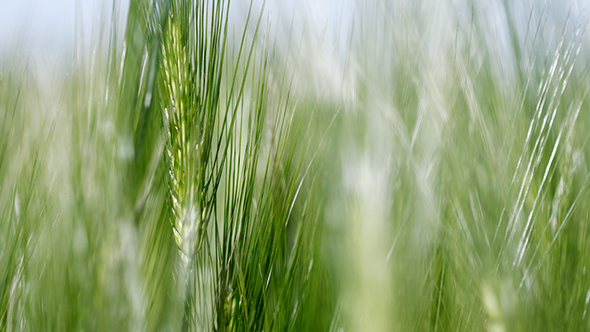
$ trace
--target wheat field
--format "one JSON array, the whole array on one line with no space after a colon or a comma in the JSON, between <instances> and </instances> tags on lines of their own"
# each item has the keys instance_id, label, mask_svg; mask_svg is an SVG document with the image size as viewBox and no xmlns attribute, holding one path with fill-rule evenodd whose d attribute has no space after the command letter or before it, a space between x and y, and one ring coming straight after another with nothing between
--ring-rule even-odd
<instances>
[{"instance_id":1,"label":"wheat field","mask_svg":"<svg viewBox=\"0 0 590 332\"><path fill-rule=\"evenodd\" d=\"M589 51L588 18L585 1L368 0L325 2L330 19L322 23L319 8L281 1L177 0L132 0L124 12L116 1L104 21L96 22L91 39L79 32L70 55L47 70L27 61L17 50L2 50L0 69L0 331L396 331L584 331L590 329L590 240Z\"/></svg>"}]
</instances>

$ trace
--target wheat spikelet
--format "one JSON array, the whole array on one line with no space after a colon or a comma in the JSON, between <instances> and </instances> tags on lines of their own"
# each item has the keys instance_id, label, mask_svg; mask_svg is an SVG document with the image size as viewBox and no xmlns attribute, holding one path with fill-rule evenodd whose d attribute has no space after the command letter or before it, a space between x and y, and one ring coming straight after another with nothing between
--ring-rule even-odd
<instances>
[{"instance_id":1,"label":"wheat spikelet","mask_svg":"<svg viewBox=\"0 0 590 332\"><path fill-rule=\"evenodd\" d=\"M189 86L188 59L186 46L182 44L182 32L176 21L169 19L168 33L163 42L162 61L162 75L165 95L163 98L165 105L163 109L163 124L166 141L165 150L168 170L170 203L172 224L176 243L186 263L195 250L198 237L198 230L202 221L200 209L202 198L198 196L198 184L202 182L198 177L199 172L195 170L198 166L199 154L198 143L199 135L195 121L198 105L192 105L188 102L189 92Z\"/></svg>"}]
</instances>

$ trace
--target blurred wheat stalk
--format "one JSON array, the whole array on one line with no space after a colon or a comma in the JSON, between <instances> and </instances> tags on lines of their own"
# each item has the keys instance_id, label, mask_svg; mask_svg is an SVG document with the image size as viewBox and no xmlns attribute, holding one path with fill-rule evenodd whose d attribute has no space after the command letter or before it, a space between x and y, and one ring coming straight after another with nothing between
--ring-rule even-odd
<instances>
[{"instance_id":1,"label":"blurred wheat stalk","mask_svg":"<svg viewBox=\"0 0 590 332\"><path fill-rule=\"evenodd\" d=\"M0 330L13 331L206 331L472 331L587 330L590 326L587 310L590 303L588 202L588 67L587 17L576 2L565 11L555 3L513 4L503 1L359 1L355 3L354 21L346 38L337 35L333 44L298 23L273 23L251 3L244 24L235 30L229 1L148 0L131 2L125 28L117 26L117 5L107 35L98 34L92 53L79 52L69 77L58 87L45 86L19 61L3 61L0 78Z\"/></svg>"}]
</instances>

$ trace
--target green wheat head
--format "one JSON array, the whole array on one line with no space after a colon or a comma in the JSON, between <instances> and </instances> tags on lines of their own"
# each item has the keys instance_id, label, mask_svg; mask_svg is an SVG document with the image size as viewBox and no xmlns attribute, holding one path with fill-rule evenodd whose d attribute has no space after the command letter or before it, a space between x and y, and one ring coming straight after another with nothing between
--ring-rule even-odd
<instances>
[{"instance_id":1,"label":"green wheat head","mask_svg":"<svg viewBox=\"0 0 590 332\"><path fill-rule=\"evenodd\" d=\"M206 212L204 202L208 199L202 194L205 192L202 168L207 169L207 160L202 159L211 148L204 145L207 132L212 130L209 124L203 123L207 115L215 116L217 105L212 105L213 112L206 108L204 101L206 96L201 89L189 95L189 87L193 84L203 84L190 69L193 65L189 63L186 41L179 19L173 20L169 18L168 23L168 29L162 45L162 112L165 141L165 152L168 171L169 190L172 224L176 243L186 260L194 256L197 246L201 240L206 220ZM172 13L180 14L173 9Z\"/></svg>"}]
</instances>

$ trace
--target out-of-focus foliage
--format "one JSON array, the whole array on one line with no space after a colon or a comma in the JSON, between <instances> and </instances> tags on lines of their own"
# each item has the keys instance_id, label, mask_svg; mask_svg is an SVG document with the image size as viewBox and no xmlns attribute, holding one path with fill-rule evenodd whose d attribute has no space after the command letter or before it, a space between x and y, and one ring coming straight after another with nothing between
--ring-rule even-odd
<instances>
[{"instance_id":1,"label":"out-of-focus foliage","mask_svg":"<svg viewBox=\"0 0 590 332\"><path fill-rule=\"evenodd\" d=\"M257 5L233 7L228 1L148 0L131 2L125 27L113 22L95 38L90 54L78 53L65 79L49 84L19 60L3 60L0 77L0 331L499 331L586 330L590 328L589 228L588 107L588 20L581 4L538 2L513 4L509 1L356 1L349 29L317 34L304 18L270 20ZM243 14L241 23L231 17Z\"/></svg>"}]
</instances>

